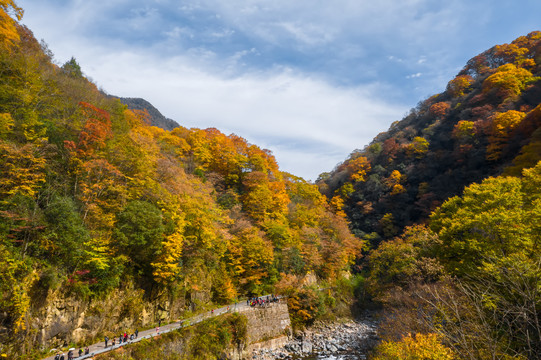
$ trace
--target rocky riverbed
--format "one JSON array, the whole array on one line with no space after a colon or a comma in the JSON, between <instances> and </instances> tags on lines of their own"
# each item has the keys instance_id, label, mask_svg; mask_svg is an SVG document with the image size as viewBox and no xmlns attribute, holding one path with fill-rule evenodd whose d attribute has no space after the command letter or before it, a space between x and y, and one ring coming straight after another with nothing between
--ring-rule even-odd
<instances>
[{"instance_id":1,"label":"rocky riverbed","mask_svg":"<svg viewBox=\"0 0 541 360\"><path fill-rule=\"evenodd\" d=\"M348 320L332 323L318 323L308 329L297 334L286 345L281 348L275 349L264 349L256 351L252 354L252 359L268 360L273 359L366 359L369 350L374 346L378 339L376 330L377 326L375 320L369 315L360 320Z\"/></svg>"}]
</instances>

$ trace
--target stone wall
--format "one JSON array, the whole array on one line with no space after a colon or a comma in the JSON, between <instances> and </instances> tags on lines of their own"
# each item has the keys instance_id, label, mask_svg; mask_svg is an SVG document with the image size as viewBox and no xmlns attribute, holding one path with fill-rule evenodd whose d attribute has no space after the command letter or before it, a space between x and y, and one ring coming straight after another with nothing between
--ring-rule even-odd
<instances>
[{"instance_id":1,"label":"stone wall","mask_svg":"<svg viewBox=\"0 0 541 360\"><path fill-rule=\"evenodd\" d=\"M248 345L275 338L290 334L291 328L291 323L286 300L282 300L279 302L273 303L266 307L261 307L245 308L240 312L246 316L248 321L247 327L248 337L247 341Z\"/></svg>"},{"instance_id":2,"label":"stone wall","mask_svg":"<svg viewBox=\"0 0 541 360\"><path fill-rule=\"evenodd\" d=\"M267 349L271 350L284 346L291 335L291 323L288 308L287 301L283 299L277 303L273 303L266 307L242 308L239 312L247 317L247 342L242 349L231 349L228 355L228 359L238 360L249 358L254 350Z\"/></svg>"}]
</instances>

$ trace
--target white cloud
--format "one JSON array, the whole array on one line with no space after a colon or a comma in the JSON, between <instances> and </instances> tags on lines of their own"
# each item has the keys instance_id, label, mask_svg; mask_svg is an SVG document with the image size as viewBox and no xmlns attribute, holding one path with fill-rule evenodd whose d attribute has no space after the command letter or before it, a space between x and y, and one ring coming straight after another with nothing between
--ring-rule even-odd
<instances>
[{"instance_id":1,"label":"white cloud","mask_svg":"<svg viewBox=\"0 0 541 360\"><path fill-rule=\"evenodd\" d=\"M406 78L409 79L418 78L422 76L422 73L418 72L418 73L407 75Z\"/></svg>"},{"instance_id":2,"label":"white cloud","mask_svg":"<svg viewBox=\"0 0 541 360\"><path fill-rule=\"evenodd\" d=\"M308 23L290 22L280 22L275 25L280 28L284 29L288 33L292 35L294 39L304 44L312 46L317 45L322 45L331 42L334 38L330 29L326 29L316 25Z\"/></svg>"},{"instance_id":3,"label":"white cloud","mask_svg":"<svg viewBox=\"0 0 541 360\"><path fill-rule=\"evenodd\" d=\"M211 32L210 36L211 36L218 39L225 38L232 36L235 32L234 30L228 29L222 29L219 31L215 31Z\"/></svg>"},{"instance_id":4,"label":"white cloud","mask_svg":"<svg viewBox=\"0 0 541 360\"><path fill-rule=\"evenodd\" d=\"M225 132L234 132L259 145L272 149L285 170L314 179L319 172L329 170L355 148L363 147L378 133L406 112L403 106L390 104L385 98L415 98L412 102L444 88L445 84L470 57L501 41L492 39L508 28L518 29L518 25L509 23L502 27L495 14L505 8L504 2L453 0L438 3L431 0L328 1L322 0L183 0L181 5L171 0L111 0L104 2L77 0L19 0L18 4L26 10L25 19L38 39L45 38L61 63L75 55L85 72L107 91L120 96L145 97L167 116L187 126L216 127ZM520 28L539 23L534 10L520 14ZM468 34L483 31L494 36L489 40ZM497 31L490 31L484 28L492 24ZM349 83L349 87L335 86Z\"/></svg>"},{"instance_id":5,"label":"white cloud","mask_svg":"<svg viewBox=\"0 0 541 360\"><path fill-rule=\"evenodd\" d=\"M185 37L186 38L193 39L194 35L192 30L186 27L182 27L176 26L171 29L172 30L166 31L164 31L164 35L169 39L172 40L176 40L181 39Z\"/></svg>"},{"instance_id":6,"label":"white cloud","mask_svg":"<svg viewBox=\"0 0 541 360\"><path fill-rule=\"evenodd\" d=\"M162 59L158 56L128 52L108 53L101 49L78 49L79 59L86 67L85 71L107 91L115 95L129 97L142 97L148 100L167 116L187 127L215 127L226 133L235 133L262 147L267 147L275 153L282 169L313 180L322 172L330 170L354 149L368 143L379 131L404 114L405 108L391 105L374 95L382 92L378 84L354 88L340 88L334 87L319 79L298 73L286 68L277 68L269 72L248 73L238 77L226 78L202 68L189 57Z\"/></svg>"}]
</instances>

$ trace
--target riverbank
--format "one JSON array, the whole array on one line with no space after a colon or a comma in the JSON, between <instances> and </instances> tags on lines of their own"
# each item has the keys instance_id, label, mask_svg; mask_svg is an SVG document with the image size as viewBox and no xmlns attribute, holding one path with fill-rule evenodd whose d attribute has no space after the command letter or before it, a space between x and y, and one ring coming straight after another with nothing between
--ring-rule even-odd
<instances>
[{"instance_id":1,"label":"riverbank","mask_svg":"<svg viewBox=\"0 0 541 360\"><path fill-rule=\"evenodd\" d=\"M298 333L282 347L274 349L263 349L255 351L251 354L251 359L267 360L276 359L315 359L333 356L336 358L347 356L348 359L365 359L368 353L374 346L378 340L377 331L377 323L373 314L369 313L357 320L346 319L331 323L317 323L308 329Z\"/></svg>"}]
</instances>

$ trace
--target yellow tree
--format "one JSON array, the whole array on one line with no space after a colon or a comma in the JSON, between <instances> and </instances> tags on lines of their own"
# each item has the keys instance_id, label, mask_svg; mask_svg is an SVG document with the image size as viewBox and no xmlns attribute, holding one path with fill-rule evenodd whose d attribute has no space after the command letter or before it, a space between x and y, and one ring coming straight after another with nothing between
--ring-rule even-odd
<instances>
[{"instance_id":1,"label":"yellow tree","mask_svg":"<svg viewBox=\"0 0 541 360\"><path fill-rule=\"evenodd\" d=\"M15 20L9 14L13 14L17 20L21 20L23 15L23 9L17 6L13 0L0 0L0 43L3 48L8 49L21 39L20 38L17 29Z\"/></svg>"},{"instance_id":2,"label":"yellow tree","mask_svg":"<svg viewBox=\"0 0 541 360\"><path fill-rule=\"evenodd\" d=\"M126 110L123 117L130 122L133 127L125 134L116 134L108 152L115 154L114 159L114 163L122 172L128 180L129 190L133 198L140 198L149 194L155 194L159 192L156 180L156 175L157 161L160 156L160 147L157 140L162 134L163 130L150 126L144 121L145 113Z\"/></svg>"},{"instance_id":3,"label":"yellow tree","mask_svg":"<svg viewBox=\"0 0 541 360\"><path fill-rule=\"evenodd\" d=\"M529 54L529 49L525 47L521 47L515 43L509 44L497 45L493 48L495 49L494 55L497 57L501 57L505 62L519 64L525 59L525 55Z\"/></svg>"},{"instance_id":4,"label":"yellow tree","mask_svg":"<svg viewBox=\"0 0 541 360\"><path fill-rule=\"evenodd\" d=\"M186 225L184 215L181 211L172 212L168 211L169 206L164 206L164 215L171 218L170 219L174 228L173 232L167 235L163 241L162 246L155 262L151 263L153 270L154 279L159 283L166 284L173 282L180 274L181 270L180 260L184 243L184 229Z\"/></svg>"},{"instance_id":5,"label":"yellow tree","mask_svg":"<svg viewBox=\"0 0 541 360\"><path fill-rule=\"evenodd\" d=\"M231 240L226 256L228 264L232 268L235 275L240 279L240 283L244 285L250 291L256 292L257 287L262 284L263 280L268 277L268 271L274 259L272 244L261 236L260 232L254 227L246 227L238 232Z\"/></svg>"},{"instance_id":6,"label":"yellow tree","mask_svg":"<svg viewBox=\"0 0 541 360\"><path fill-rule=\"evenodd\" d=\"M265 173L258 171L254 171L246 175L243 183L244 187L244 194L241 199L245 210L255 221L263 221L269 218L277 218L285 214L289 202L289 198L285 189L285 185L283 181L270 181L268 177Z\"/></svg>"},{"instance_id":7,"label":"yellow tree","mask_svg":"<svg viewBox=\"0 0 541 360\"><path fill-rule=\"evenodd\" d=\"M391 213L387 213L380 219L378 224L385 237L390 237L394 236L398 233L399 229L395 226L394 221L395 223L394 217Z\"/></svg>"},{"instance_id":8,"label":"yellow tree","mask_svg":"<svg viewBox=\"0 0 541 360\"><path fill-rule=\"evenodd\" d=\"M468 88L472 85L473 81L472 77L468 75L459 75L449 82L447 86L447 91L451 96L455 97L459 97L464 95Z\"/></svg>"},{"instance_id":9,"label":"yellow tree","mask_svg":"<svg viewBox=\"0 0 541 360\"><path fill-rule=\"evenodd\" d=\"M343 219L347 219L347 215L344 210L345 205L345 201L342 196L338 195L334 195L330 201L330 205L333 210L337 215Z\"/></svg>"},{"instance_id":10,"label":"yellow tree","mask_svg":"<svg viewBox=\"0 0 541 360\"><path fill-rule=\"evenodd\" d=\"M10 131L13 127L14 125L14 121L10 113L0 113L0 138L4 138Z\"/></svg>"},{"instance_id":11,"label":"yellow tree","mask_svg":"<svg viewBox=\"0 0 541 360\"><path fill-rule=\"evenodd\" d=\"M492 122L490 129L489 144L487 148L487 159L492 160L497 160L501 155L501 151L508 141L511 133L524 118L527 115L523 112L512 110L505 112L496 114Z\"/></svg>"},{"instance_id":12,"label":"yellow tree","mask_svg":"<svg viewBox=\"0 0 541 360\"><path fill-rule=\"evenodd\" d=\"M348 168L351 173L351 177L352 181L357 182L362 182L366 180L366 175L371 169L371 165L368 159L364 156L360 156L348 162L347 165Z\"/></svg>"},{"instance_id":13,"label":"yellow tree","mask_svg":"<svg viewBox=\"0 0 541 360\"><path fill-rule=\"evenodd\" d=\"M402 193L406 191L406 189L401 185L405 180L405 175L401 174L398 170L393 170L393 171L387 179L385 179L385 183L387 186L391 191L391 195L394 195Z\"/></svg>"},{"instance_id":14,"label":"yellow tree","mask_svg":"<svg viewBox=\"0 0 541 360\"><path fill-rule=\"evenodd\" d=\"M428 151L429 145L429 143L425 138L421 137L415 137L412 142L412 143L408 145L408 152L414 156L415 156L415 158L419 159L423 158Z\"/></svg>"},{"instance_id":15,"label":"yellow tree","mask_svg":"<svg viewBox=\"0 0 541 360\"><path fill-rule=\"evenodd\" d=\"M28 144L20 148L16 146L6 143L0 142L0 172L2 175L0 182L0 196L4 199L8 196L16 194L20 194L25 196L34 197L37 193L39 186L45 182L45 159L38 156L38 152L35 146Z\"/></svg>"},{"instance_id":16,"label":"yellow tree","mask_svg":"<svg viewBox=\"0 0 541 360\"><path fill-rule=\"evenodd\" d=\"M523 68L519 68L513 64L506 64L499 67L494 74L490 75L483 83L483 91L487 92L495 89L500 96L507 98L517 96L521 94L522 90L524 90L527 84L538 80L538 78L534 77L531 72Z\"/></svg>"},{"instance_id":17,"label":"yellow tree","mask_svg":"<svg viewBox=\"0 0 541 360\"><path fill-rule=\"evenodd\" d=\"M373 360L453 360L458 358L451 349L442 344L442 338L436 334L417 334L415 337L408 333L400 342L392 341L384 341L376 347Z\"/></svg>"},{"instance_id":18,"label":"yellow tree","mask_svg":"<svg viewBox=\"0 0 541 360\"><path fill-rule=\"evenodd\" d=\"M189 151L187 155L187 169L188 173L196 172L200 172L208 170L209 165L212 160L212 154L210 150L210 146L207 134L204 130L194 129L188 133L186 140L189 145Z\"/></svg>"},{"instance_id":19,"label":"yellow tree","mask_svg":"<svg viewBox=\"0 0 541 360\"><path fill-rule=\"evenodd\" d=\"M454 127L452 135L458 142L462 143L466 143L470 141L474 138L475 134L474 122L465 120L460 120Z\"/></svg>"}]
</instances>

